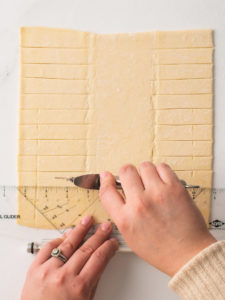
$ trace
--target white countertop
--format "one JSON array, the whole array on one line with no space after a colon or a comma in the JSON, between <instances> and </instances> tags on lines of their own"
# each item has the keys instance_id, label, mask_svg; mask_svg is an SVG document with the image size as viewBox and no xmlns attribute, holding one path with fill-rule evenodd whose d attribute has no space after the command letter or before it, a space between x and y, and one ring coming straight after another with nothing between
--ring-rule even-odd
<instances>
[{"instance_id":1,"label":"white countertop","mask_svg":"<svg viewBox=\"0 0 225 300\"><path fill-rule=\"evenodd\" d=\"M10 0L5 1L0 0L0 129L1 142L0 147L0 185L16 185L17 122L18 118L19 82L19 26L44 26L68 28L103 33L132 32L139 32L155 30L171 30L211 28L215 30L214 40L215 44L215 114L214 181L214 187L225 187L225 140L224 136L225 126L225 2L216 0L110 0ZM125 254L119 253L112 259L104 274L97 291L96 300L143 300L147 299L156 300L174 300L179 298L167 288L169 278L132 254ZM1 264L0 281L0 299L7 300L19 299L20 292L27 269L34 256L26 254L26 243L34 238L38 240L58 236L57 232L38 230L14 225L13 230L0 231L1 242L0 253ZM225 239L225 230L212 233L220 239ZM223 208L225 212L225 200Z\"/></svg>"}]
</instances>

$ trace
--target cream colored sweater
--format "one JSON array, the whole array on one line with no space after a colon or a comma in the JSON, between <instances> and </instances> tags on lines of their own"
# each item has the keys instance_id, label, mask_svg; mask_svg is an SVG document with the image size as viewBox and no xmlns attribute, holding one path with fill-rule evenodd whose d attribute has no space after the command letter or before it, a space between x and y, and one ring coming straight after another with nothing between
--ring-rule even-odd
<instances>
[{"instance_id":1,"label":"cream colored sweater","mask_svg":"<svg viewBox=\"0 0 225 300\"><path fill-rule=\"evenodd\" d=\"M197 255L193 258L180 269L169 282L169 287L175 291L182 299L189 300L225 300L225 240L223 241L219 241L211 245L203 250Z\"/></svg>"}]
</instances>

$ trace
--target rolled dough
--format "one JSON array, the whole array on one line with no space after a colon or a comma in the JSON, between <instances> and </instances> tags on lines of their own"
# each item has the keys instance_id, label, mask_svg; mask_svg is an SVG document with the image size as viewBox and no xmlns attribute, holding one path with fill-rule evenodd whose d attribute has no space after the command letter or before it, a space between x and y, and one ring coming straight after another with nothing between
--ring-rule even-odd
<instances>
[{"instance_id":1,"label":"rolled dough","mask_svg":"<svg viewBox=\"0 0 225 300\"><path fill-rule=\"evenodd\" d=\"M55 180L56 176L71 177L108 170L116 175L122 164L129 163L138 166L141 161L148 160L155 163L163 161L170 164L180 178L191 184L198 184L209 189L212 185L212 143L213 121L212 117L213 101L213 43L211 30L174 31L103 35L71 30L31 27L23 27L21 31L21 81L18 169L18 186L34 187L28 191L31 202L18 192L19 224L33 227L50 228L75 225L82 216L87 213L93 214L97 223L109 218L98 198L98 192L80 189L63 180ZM196 201L207 222L210 210L210 192L197 197ZM61 207L65 184L70 186L67 192L72 202L65 219L60 218ZM51 201L46 202L46 195L41 186L58 186L57 196L49 196ZM54 207L54 214L47 214L47 218L40 213L47 208L50 212Z\"/></svg>"}]
</instances>

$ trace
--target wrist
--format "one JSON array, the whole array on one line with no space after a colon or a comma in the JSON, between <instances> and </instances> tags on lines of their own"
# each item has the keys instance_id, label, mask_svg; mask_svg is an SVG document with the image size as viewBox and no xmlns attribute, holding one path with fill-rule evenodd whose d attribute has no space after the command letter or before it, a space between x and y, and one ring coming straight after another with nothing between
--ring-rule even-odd
<instances>
[{"instance_id":1,"label":"wrist","mask_svg":"<svg viewBox=\"0 0 225 300\"><path fill-rule=\"evenodd\" d=\"M208 247L212 244L218 241L208 232L208 235L203 238L198 242L194 244L191 240L191 242L190 244L183 253L183 255L180 255L177 261L177 263L175 263L168 275L171 277L172 277L187 263L194 257L198 254L203 250Z\"/></svg>"}]
</instances>

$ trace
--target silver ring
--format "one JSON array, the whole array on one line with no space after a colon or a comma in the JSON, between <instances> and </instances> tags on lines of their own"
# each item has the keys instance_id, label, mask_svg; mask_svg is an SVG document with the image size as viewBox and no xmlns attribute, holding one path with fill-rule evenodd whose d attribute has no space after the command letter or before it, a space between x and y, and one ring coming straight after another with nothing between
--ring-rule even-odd
<instances>
[{"instance_id":1,"label":"silver ring","mask_svg":"<svg viewBox=\"0 0 225 300\"><path fill-rule=\"evenodd\" d=\"M64 263L66 263L68 259L64 256L59 248L54 248L51 253L51 256L54 257L58 258L60 260Z\"/></svg>"}]
</instances>

